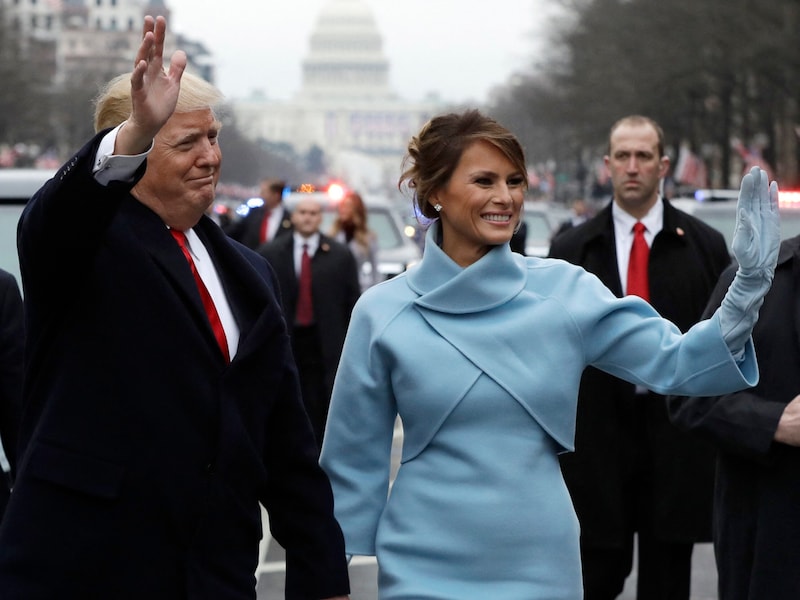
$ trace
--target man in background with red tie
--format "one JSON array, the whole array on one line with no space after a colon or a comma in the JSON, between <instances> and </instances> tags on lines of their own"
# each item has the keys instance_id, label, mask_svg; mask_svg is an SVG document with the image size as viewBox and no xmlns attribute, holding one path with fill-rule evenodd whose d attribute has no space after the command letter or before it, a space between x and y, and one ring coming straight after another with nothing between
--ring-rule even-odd
<instances>
[{"instance_id":1,"label":"man in background with red tie","mask_svg":"<svg viewBox=\"0 0 800 600\"><path fill-rule=\"evenodd\" d=\"M303 400L312 422L318 443L321 447L335 375L353 308L360 294L358 270L355 258L349 247L321 233L322 211L319 202L311 198L304 198L296 205L292 213L293 235L282 237L262 247L259 251L275 269L300 377Z\"/></svg>"},{"instance_id":2,"label":"man in background with red tie","mask_svg":"<svg viewBox=\"0 0 800 600\"><path fill-rule=\"evenodd\" d=\"M664 397L590 368L584 373L579 394L575 453L562 455L561 465L580 523L585 600L612 600L620 594L632 569L634 536L638 545L637 600L689 600L693 543L710 541L714 459L710 446L679 431L669 423ZM722 234L676 208L660 195L660 185L671 164L664 152L664 136L660 126L644 116L629 116L615 123L610 130L608 153L604 159L613 183L613 200L593 218L553 239L549 256L565 259L597 275L615 295L636 294L648 300L654 308L684 331L699 320L720 274L731 260Z\"/></svg>"},{"instance_id":3,"label":"man in background with red tie","mask_svg":"<svg viewBox=\"0 0 800 600\"><path fill-rule=\"evenodd\" d=\"M251 207L246 215L234 221L225 228L225 232L234 239L255 250L264 244L292 232L291 213L285 206L283 202L283 195L286 184L282 179L266 178L260 183L260 197L263 201L263 205Z\"/></svg>"},{"instance_id":4,"label":"man in background with red tie","mask_svg":"<svg viewBox=\"0 0 800 600\"><path fill-rule=\"evenodd\" d=\"M27 336L23 409L17 477L0 531L0 594L3 598L224 599L255 598L255 573L262 530L260 503L268 510L272 535L286 550L286 599L345 599L349 586L342 534L334 518L330 485L317 463L316 443L303 404L272 270L262 256L227 237L205 213L214 200L221 162L217 107L223 95L208 82L184 72L187 56L176 51L168 67L162 59L167 21L147 16L133 71L113 79L99 95L95 112L96 135L33 196L21 216L18 233Z\"/></svg>"}]
</instances>

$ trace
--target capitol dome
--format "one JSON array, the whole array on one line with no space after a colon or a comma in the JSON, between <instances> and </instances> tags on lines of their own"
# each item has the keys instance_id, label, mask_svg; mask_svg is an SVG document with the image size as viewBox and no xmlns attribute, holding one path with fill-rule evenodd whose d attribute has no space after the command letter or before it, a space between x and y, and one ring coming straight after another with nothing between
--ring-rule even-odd
<instances>
[{"instance_id":1,"label":"capitol dome","mask_svg":"<svg viewBox=\"0 0 800 600\"><path fill-rule=\"evenodd\" d=\"M303 79L301 95L306 98L346 99L351 98L385 98L392 95L389 86L389 63L383 53L383 42L371 9L363 0L330 0L320 12L309 40L309 51L303 63Z\"/></svg>"}]
</instances>

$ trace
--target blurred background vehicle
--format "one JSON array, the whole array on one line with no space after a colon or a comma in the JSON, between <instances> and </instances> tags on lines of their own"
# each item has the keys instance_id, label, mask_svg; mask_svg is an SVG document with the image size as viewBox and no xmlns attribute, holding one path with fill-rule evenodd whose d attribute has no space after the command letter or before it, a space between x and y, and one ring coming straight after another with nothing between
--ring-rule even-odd
<instances>
[{"instance_id":1,"label":"blurred background vehicle","mask_svg":"<svg viewBox=\"0 0 800 600\"><path fill-rule=\"evenodd\" d=\"M527 230L525 244L525 254L529 256L544 257L548 254L551 239L560 223L571 216L569 210L564 206L541 201L526 201L524 204L523 217Z\"/></svg>"},{"instance_id":2,"label":"blurred background vehicle","mask_svg":"<svg viewBox=\"0 0 800 600\"><path fill-rule=\"evenodd\" d=\"M674 206L702 220L722 233L730 250L736 221L736 208L738 196L738 190L698 190L693 197L680 197L669 200ZM781 224L781 239L786 239L800 234L800 191L787 190L779 192L779 204Z\"/></svg>"},{"instance_id":3,"label":"blurred background vehicle","mask_svg":"<svg viewBox=\"0 0 800 600\"><path fill-rule=\"evenodd\" d=\"M368 226L378 237L378 268L384 281L401 273L421 259L421 247L414 241L418 231L411 222L404 220L398 207L389 198L373 195L363 195L368 217ZM346 192L345 188L338 184L332 184L323 189L310 185L300 186L284 194L284 204L291 211L301 198L311 196L319 202L323 208L323 220L319 230L328 233L337 213L337 207ZM261 198L253 198L240 205L235 211L235 218L240 218L248 212L250 207L258 204ZM365 262L364 269L372 268Z\"/></svg>"},{"instance_id":4,"label":"blurred background vehicle","mask_svg":"<svg viewBox=\"0 0 800 600\"><path fill-rule=\"evenodd\" d=\"M47 169L23 168L14 168L10 169L0 169L0 267L13 274L21 288L20 270L17 251L16 238L17 224L23 208L32 195L48 180L54 175L55 170Z\"/></svg>"}]
</instances>

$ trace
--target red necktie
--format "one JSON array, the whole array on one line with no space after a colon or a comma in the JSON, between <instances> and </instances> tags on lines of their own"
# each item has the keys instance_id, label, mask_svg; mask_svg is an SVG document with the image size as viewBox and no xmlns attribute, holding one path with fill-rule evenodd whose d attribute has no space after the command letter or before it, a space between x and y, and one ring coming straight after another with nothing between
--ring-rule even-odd
<instances>
[{"instance_id":1,"label":"red necktie","mask_svg":"<svg viewBox=\"0 0 800 600\"><path fill-rule=\"evenodd\" d=\"M264 217L261 224L260 233L260 239L259 237L261 243L266 243L268 236L268 232L270 213L271 211L265 209Z\"/></svg>"},{"instance_id":2,"label":"red necktie","mask_svg":"<svg viewBox=\"0 0 800 600\"><path fill-rule=\"evenodd\" d=\"M297 325L304 326L310 325L313 321L312 283L311 264L311 258L308 252L308 245L304 243L301 263L295 321Z\"/></svg>"},{"instance_id":3,"label":"red necktie","mask_svg":"<svg viewBox=\"0 0 800 600\"><path fill-rule=\"evenodd\" d=\"M230 362L229 350L226 337L222 323L211 296L208 290L202 280L197 270L188 248L185 234L178 230L170 229L170 233L177 242L182 251L184 256L188 262L202 301L205 310L213 331L215 337L226 362Z\"/></svg>"},{"instance_id":4,"label":"red necktie","mask_svg":"<svg viewBox=\"0 0 800 600\"><path fill-rule=\"evenodd\" d=\"M633 227L634 235L628 267L627 284L627 294L639 296L649 302L648 258L649 254L649 249L644 234L646 228L642 223L637 221Z\"/></svg>"}]
</instances>

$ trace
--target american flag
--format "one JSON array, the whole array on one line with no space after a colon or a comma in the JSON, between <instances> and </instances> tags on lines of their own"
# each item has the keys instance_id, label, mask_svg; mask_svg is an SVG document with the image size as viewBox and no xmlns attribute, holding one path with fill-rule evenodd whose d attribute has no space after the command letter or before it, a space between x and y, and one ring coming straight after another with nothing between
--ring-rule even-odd
<instances>
[{"instance_id":1,"label":"american flag","mask_svg":"<svg viewBox=\"0 0 800 600\"><path fill-rule=\"evenodd\" d=\"M674 178L677 182L697 188L704 188L708 186L708 182L707 169L704 161L692 152L687 144L681 144L679 152L678 159L674 172Z\"/></svg>"}]
</instances>

